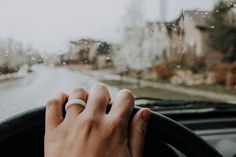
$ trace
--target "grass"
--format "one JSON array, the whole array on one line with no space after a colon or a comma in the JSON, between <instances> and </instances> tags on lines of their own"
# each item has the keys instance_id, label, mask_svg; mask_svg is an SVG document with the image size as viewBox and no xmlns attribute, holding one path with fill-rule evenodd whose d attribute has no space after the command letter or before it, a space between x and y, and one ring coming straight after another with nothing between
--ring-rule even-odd
<instances>
[{"instance_id":1,"label":"grass","mask_svg":"<svg viewBox=\"0 0 236 157\"><path fill-rule=\"evenodd\" d=\"M206 98L194 96L189 95L181 93L174 92L166 90L150 87L143 87L139 85L132 83L124 82L120 81L108 80L104 80L101 82L108 84L108 85L116 87L120 89L126 88L129 89L134 92L137 97L152 97L166 99L175 99L194 100L207 100Z\"/></svg>"},{"instance_id":2,"label":"grass","mask_svg":"<svg viewBox=\"0 0 236 157\"><path fill-rule=\"evenodd\" d=\"M217 93L222 93L232 95L236 96L234 95L236 95L236 91L235 87L232 91L227 91L226 87L221 85L209 85L201 84L203 85L199 85L191 86L183 85L184 87L198 89L206 91L211 91Z\"/></svg>"}]
</instances>

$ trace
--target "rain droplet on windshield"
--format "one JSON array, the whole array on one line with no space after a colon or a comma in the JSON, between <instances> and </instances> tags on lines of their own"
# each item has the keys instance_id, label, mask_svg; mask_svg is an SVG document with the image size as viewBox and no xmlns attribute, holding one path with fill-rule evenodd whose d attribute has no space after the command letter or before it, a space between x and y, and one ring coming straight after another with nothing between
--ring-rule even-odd
<instances>
[{"instance_id":1,"label":"rain droplet on windshield","mask_svg":"<svg viewBox=\"0 0 236 157\"><path fill-rule=\"evenodd\" d=\"M181 65L177 65L176 68L179 69L181 68Z\"/></svg>"},{"instance_id":2,"label":"rain droplet on windshield","mask_svg":"<svg viewBox=\"0 0 236 157\"><path fill-rule=\"evenodd\" d=\"M85 65L87 62L88 64L88 60L86 59L83 61Z\"/></svg>"}]
</instances>

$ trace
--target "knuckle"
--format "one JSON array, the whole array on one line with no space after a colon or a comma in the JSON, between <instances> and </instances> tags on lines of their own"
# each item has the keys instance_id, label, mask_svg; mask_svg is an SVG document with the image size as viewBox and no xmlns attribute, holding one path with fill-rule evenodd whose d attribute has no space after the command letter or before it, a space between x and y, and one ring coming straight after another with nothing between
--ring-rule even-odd
<instances>
[{"instance_id":1,"label":"knuckle","mask_svg":"<svg viewBox=\"0 0 236 157\"><path fill-rule=\"evenodd\" d=\"M83 124L87 125L92 126L98 123L98 119L93 115L89 115L89 114L85 116L82 117L84 118L81 118Z\"/></svg>"},{"instance_id":2,"label":"knuckle","mask_svg":"<svg viewBox=\"0 0 236 157\"><path fill-rule=\"evenodd\" d=\"M50 108L59 104L60 104L60 100L55 98L52 99L48 101L46 106L48 107L46 108Z\"/></svg>"},{"instance_id":3,"label":"knuckle","mask_svg":"<svg viewBox=\"0 0 236 157\"><path fill-rule=\"evenodd\" d=\"M107 90L107 86L105 84L101 83L96 83L98 84L95 84L94 88L98 89L99 90Z\"/></svg>"},{"instance_id":4,"label":"knuckle","mask_svg":"<svg viewBox=\"0 0 236 157\"><path fill-rule=\"evenodd\" d=\"M83 88L75 88L73 91L73 93L85 93L87 91Z\"/></svg>"},{"instance_id":5,"label":"knuckle","mask_svg":"<svg viewBox=\"0 0 236 157\"><path fill-rule=\"evenodd\" d=\"M134 97L134 94L128 89L124 89L119 92L123 95L121 96L124 96L125 98L132 99L133 101Z\"/></svg>"}]
</instances>

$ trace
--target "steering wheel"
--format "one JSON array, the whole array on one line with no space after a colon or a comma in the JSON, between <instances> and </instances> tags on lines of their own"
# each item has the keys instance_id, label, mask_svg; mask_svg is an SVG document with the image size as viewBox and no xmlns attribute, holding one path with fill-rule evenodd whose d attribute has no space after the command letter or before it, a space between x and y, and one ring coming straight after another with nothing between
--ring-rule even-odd
<instances>
[{"instance_id":1,"label":"steering wheel","mask_svg":"<svg viewBox=\"0 0 236 157\"><path fill-rule=\"evenodd\" d=\"M38 157L44 157L43 147L44 149L44 137L45 111L45 107L40 108L36 109L21 114L9 119L5 121L0 124L0 152L1 156L15 156L15 155L27 157L31 156ZM160 142L167 143L181 152L185 155L191 157L223 157L217 151L202 139L196 135L191 131L183 126L172 120L160 114L153 112L150 118L145 144L144 153L144 157L159 156L158 152ZM135 107L134 109L134 113L138 111L141 108Z\"/></svg>"}]
</instances>

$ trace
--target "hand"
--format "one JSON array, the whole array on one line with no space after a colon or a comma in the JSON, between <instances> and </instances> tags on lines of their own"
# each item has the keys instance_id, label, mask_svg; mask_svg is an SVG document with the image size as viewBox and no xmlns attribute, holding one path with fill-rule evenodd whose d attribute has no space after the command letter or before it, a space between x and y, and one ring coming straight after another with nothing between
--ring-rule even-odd
<instances>
[{"instance_id":1,"label":"hand","mask_svg":"<svg viewBox=\"0 0 236 157\"><path fill-rule=\"evenodd\" d=\"M110 96L108 90L104 84L97 84L92 89L90 93L81 88L77 88L69 95L63 93L48 101L46 111L46 120L45 143L45 157L141 157L143 152L146 130L151 111L147 109L142 109L136 113L134 117L130 118L134 104L134 95L128 90L121 90L116 97L109 113L106 115L106 109L110 100ZM63 118L63 105L68 99L72 99L74 98L83 99L86 103L87 101L85 109L83 106L77 104L73 104L66 108L66 116Z\"/></svg>"}]
</instances>

